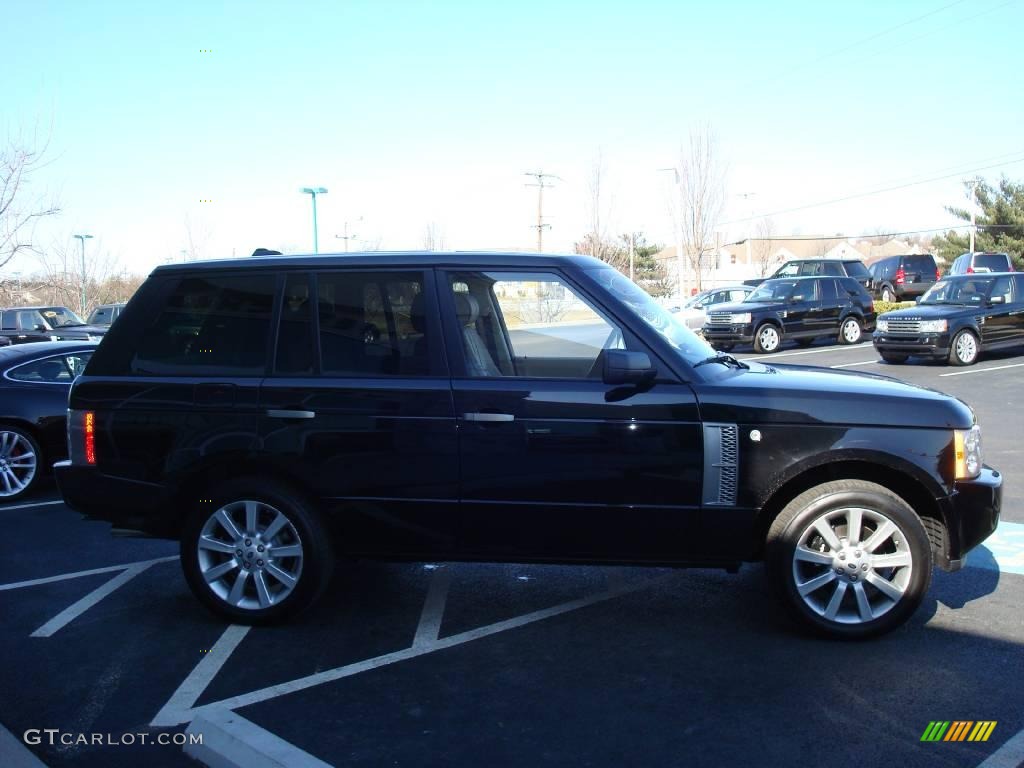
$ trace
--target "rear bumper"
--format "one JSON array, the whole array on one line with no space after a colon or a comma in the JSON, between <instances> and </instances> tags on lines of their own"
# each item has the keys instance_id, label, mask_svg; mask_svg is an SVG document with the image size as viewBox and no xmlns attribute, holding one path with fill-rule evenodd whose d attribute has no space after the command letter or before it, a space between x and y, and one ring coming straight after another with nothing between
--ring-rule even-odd
<instances>
[{"instance_id":1,"label":"rear bumper","mask_svg":"<svg viewBox=\"0 0 1024 768\"><path fill-rule=\"evenodd\" d=\"M117 478L104 474L96 467L73 465L67 460L54 464L55 478L66 505L90 519L108 522L117 527L162 537L176 538L180 522L172 513L172 509L163 486Z\"/></svg>"},{"instance_id":2,"label":"rear bumper","mask_svg":"<svg viewBox=\"0 0 1024 768\"><path fill-rule=\"evenodd\" d=\"M972 480L955 482L953 494L940 501L947 524L948 539L944 555L937 559L937 564L945 570L952 571L960 569L968 552L980 544L996 530L1000 516L1002 489L1002 478L999 472L985 465L980 476Z\"/></svg>"}]
</instances>

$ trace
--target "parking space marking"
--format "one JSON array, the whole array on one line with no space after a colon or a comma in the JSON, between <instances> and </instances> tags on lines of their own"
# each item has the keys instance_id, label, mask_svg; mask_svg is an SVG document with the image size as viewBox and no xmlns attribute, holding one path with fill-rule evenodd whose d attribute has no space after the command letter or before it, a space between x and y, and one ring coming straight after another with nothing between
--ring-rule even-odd
<instances>
[{"instance_id":1,"label":"parking space marking","mask_svg":"<svg viewBox=\"0 0 1024 768\"><path fill-rule=\"evenodd\" d=\"M815 349L777 353L752 357L744 357L743 360L753 360L772 359L790 356L797 356L815 354L826 352L839 352L849 350L853 350L872 345L872 342L864 342L859 344L851 345L823 347Z\"/></svg>"},{"instance_id":2,"label":"parking space marking","mask_svg":"<svg viewBox=\"0 0 1024 768\"><path fill-rule=\"evenodd\" d=\"M91 592L62 611L31 634L31 637L43 638L51 636L109 595L151 567L154 563L145 563L132 566Z\"/></svg>"},{"instance_id":3,"label":"parking space marking","mask_svg":"<svg viewBox=\"0 0 1024 768\"><path fill-rule=\"evenodd\" d=\"M6 506L0 506L0 512L21 509L44 506L63 505L65 501L61 500L54 500L56 501L37 502L14 505Z\"/></svg>"},{"instance_id":4,"label":"parking space marking","mask_svg":"<svg viewBox=\"0 0 1024 768\"><path fill-rule=\"evenodd\" d=\"M835 365L829 366L832 368L842 368L872 364L876 364L880 362L877 358L876 360L862 361Z\"/></svg>"},{"instance_id":5,"label":"parking space marking","mask_svg":"<svg viewBox=\"0 0 1024 768\"><path fill-rule=\"evenodd\" d=\"M977 768L1018 768L1024 764L1024 729L1012 737L995 752L980 764Z\"/></svg>"},{"instance_id":6,"label":"parking space marking","mask_svg":"<svg viewBox=\"0 0 1024 768\"><path fill-rule=\"evenodd\" d=\"M202 716L195 719L185 731L190 735L202 735L202 744L185 744L184 753L206 765L254 768L332 768L328 764L233 712L212 710Z\"/></svg>"},{"instance_id":7,"label":"parking space marking","mask_svg":"<svg viewBox=\"0 0 1024 768\"><path fill-rule=\"evenodd\" d=\"M1024 363L1006 365L972 369L940 374L941 377L957 376L962 375L994 371L1015 368L1024 366Z\"/></svg>"},{"instance_id":8,"label":"parking space marking","mask_svg":"<svg viewBox=\"0 0 1024 768\"><path fill-rule=\"evenodd\" d=\"M249 632L252 627L241 625L229 625L210 651L200 661L154 718L151 725L155 726L176 724L187 722L192 718L177 719L180 713L190 711L200 696Z\"/></svg>"},{"instance_id":9,"label":"parking space marking","mask_svg":"<svg viewBox=\"0 0 1024 768\"><path fill-rule=\"evenodd\" d=\"M152 727L167 727L189 722L198 716L214 710L235 709L265 701L448 648L523 626L625 595L667 580L675 574L669 574L632 583L617 590L610 590L446 637L416 647L412 647L260 689L194 708L172 707L170 701L151 722ZM202 691L198 691L193 699L197 699Z\"/></svg>"},{"instance_id":10,"label":"parking space marking","mask_svg":"<svg viewBox=\"0 0 1024 768\"><path fill-rule=\"evenodd\" d=\"M438 640L451 579L451 572L449 568L442 567L432 571L430 587L422 611L419 623L416 630L413 642L413 648L423 647Z\"/></svg>"},{"instance_id":11,"label":"parking space marking","mask_svg":"<svg viewBox=\"0 0 1024 768\"><path fill-rule=\"evenodd\" d=\"M7 768L46 768L45 764L32 753L19 738L15 736L2 725L0 725L0 764Z\"/></svg>"},{"instance_id":12,"label":"parking space marking","mask_svg":"<svg viewBox=\"0 0 1024 768\"><path fill-rule=\"evenodd\" d=\"M968 566L997 570L1001 573L1011 573L1024 575L1024 524L1019 523L1001 522L997 529L982 545L991 555L991 559L985 558L979 550L975 550L968 554L967 562Z\"/></svg>"},{"instance_id":13,"label":"parking space marking","mask_svg":"<svg viewBox=\"0 0 1024 768\"><path fill-rule=\"evenodd\" d=\"M150 565L179 560L178 556L169 556L149 560L104 567L46 577L0 585L0 591L12 590L77 578L124 570L135 566Z\"/></svg>"}]
</instances>

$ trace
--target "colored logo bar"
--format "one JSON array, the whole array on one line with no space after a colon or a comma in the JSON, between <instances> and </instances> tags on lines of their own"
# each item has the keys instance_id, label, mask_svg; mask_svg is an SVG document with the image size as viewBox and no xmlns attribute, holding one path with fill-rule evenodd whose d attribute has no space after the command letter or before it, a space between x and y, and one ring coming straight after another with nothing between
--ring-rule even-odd
<instances>
[{"instance_id":1,"label":"colored logo bar","mask_svg":"<svg viewBox=\"0 0 1024 768\"><path fill-rule=\"evenodd\" d=\"M930 721L919 741L925 742L948 741L961 741L981 742L988 741L998 721Z\"/></svg>"}]
</instances>

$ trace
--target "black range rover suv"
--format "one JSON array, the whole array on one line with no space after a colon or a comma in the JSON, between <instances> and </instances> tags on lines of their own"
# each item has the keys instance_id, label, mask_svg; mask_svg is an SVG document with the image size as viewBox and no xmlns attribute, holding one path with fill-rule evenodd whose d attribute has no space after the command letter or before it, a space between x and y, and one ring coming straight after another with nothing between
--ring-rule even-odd
<instances>
[{"instance_id":1,"label":"black range rover suv","mask_svg":"<svg viewBox=\"0 0 1024 768\"><path fill-rule=\"evenodd\" d=\"M915 307L885 313L879 317L873 337L875 348L886 362L897 364L905 362L911 355L945 359L955 365L970 365L976 362L982 351L1024 344L1024 273L982 273L962 276L948 276L939 281L923 296Z\"/></svg>"},{"instance_id":2,"label":"black range rover suv","mask_svg":"<svg viewBox=\"0 0 1024 768\"><path fill-rule=\"evenodd\" d=\"M800 346L808 346L821 337L836 338L841 344L859 343L864 330L870 331L874 325L875 315L872 297L854 278L803 277L770 280L763 283L742 302L718 305L709 313L702 331L705 338L718 350L730 351L736 344L752 344L757 353L771 353L778 350L784 339L793 338Z\"/></svg>"},{"instance_id":3,"label":"black range rover suv","mask_svg":"<svg viewBox=\"0 0 1024 768\"><path fill-rule=\"evenodd\" d=\"M179 539L184 577L200 602L233 621L257 623L281 620L312 604L326 586L335 557L664 564L736 568L744 561L766 560L771 580L793 614L815 630L852 638L887 632L911 616L929 587L934 563L950 571L997 527L1002 477L981 463L979 427L970 408L954 398L885 378L795 366L748 364L717 353L620 273L591 257L508 254L374 254L288 256L162 266L154 271L110 330L69 395L69 460L56 466L61 491L71 508L121 527Z\"/></svg>"}]
</instances>

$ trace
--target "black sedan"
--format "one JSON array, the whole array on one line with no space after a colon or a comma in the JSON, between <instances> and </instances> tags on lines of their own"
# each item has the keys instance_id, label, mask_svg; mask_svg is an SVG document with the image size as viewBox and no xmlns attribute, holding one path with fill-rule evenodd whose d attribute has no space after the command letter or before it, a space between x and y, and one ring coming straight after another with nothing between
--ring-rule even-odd
<instances>
[{"instance_id":1,"label":"black sedan","mask_svg":"<svg viewBox=\"0 0 1024 768\"><path fill-rule=\"evenodd\" d=\"M82 371L96 346L97 342L38 342L0 348L0 501L10 501L27 494L44 472L48 473L53 463L66 457L66 413L68 394L71 383Z\"/></svg>"}]
</instances>

